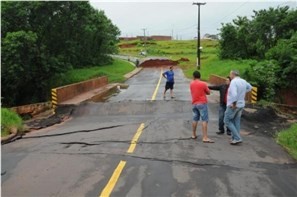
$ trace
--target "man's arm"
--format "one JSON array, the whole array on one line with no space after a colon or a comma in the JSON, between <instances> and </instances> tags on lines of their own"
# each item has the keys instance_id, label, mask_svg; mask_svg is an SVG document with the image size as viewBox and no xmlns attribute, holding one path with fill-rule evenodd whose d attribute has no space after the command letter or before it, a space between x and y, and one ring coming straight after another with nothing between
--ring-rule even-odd
<instances>
[{"instance_id":1,"label":"man's arm","mask_svg":"<svg viewBox=\"0 0 297 197\"><path fill-rule=\"evenodd\" d=\"M206 95L210 95L210 91L207 85L205 87L205 91Z\"/></svg>"},{"instance_id":2,"label":"man's arm","mask_svg":"<svg viewBox=\"0 0 297 197\"><path fill-rule=\"evenodd\" d=\"M163 75L163 77L167 79L166 74L166 72L165 72L161 75Z\"/></svg>"},{"instance_id":3,"label":"man's arm","mask_svg":"<svg viewBox=\"0 0 297 197\"><path fill-rule=\"evenodd\" d=\"M220 90L222 86L223 85L219 85L217 86L209 86L207 87L211 90Z\"/></svg>"},{"instance_id":4,"label":"man's arm","mask_svg":"<svg viewBox=\"0 0 297 197\"><path fill-rule=\"evenodd\" d=\"M232 84L232 80L228 90L228 95L230 95L230 100L232 104L231 107L235 108L236 107L237 97L237 85L233 82Z\"/></svg>"},{"instance_id":5,"label":"man's arm","mask_svg":"<svg viewBox=\"0 0 297 197\"><path fill-rule=\"evenodd\" d=\"M252 89L252 87L250 83L246 82L247 83L246 92L250 92Z\"/></svg>"}]
</instances>

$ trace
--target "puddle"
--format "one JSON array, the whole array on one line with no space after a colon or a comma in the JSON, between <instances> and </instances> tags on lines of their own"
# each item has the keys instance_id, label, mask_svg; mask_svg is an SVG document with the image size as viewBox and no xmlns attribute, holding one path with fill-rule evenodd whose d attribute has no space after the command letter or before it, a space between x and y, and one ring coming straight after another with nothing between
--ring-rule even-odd
<instances>
[{"instance_id":1,"label":"puddle","mask_svg":"<svg viewBox=\"0 0 297 197\"><path fill-rule=\"evenodd\" d=\"M108 91L103 94L97 95L99 96L94 96L91 100L91 101L96 102L105 102L112 97L116 96L120 93L126 91L126 89L120 89L119 85L118 87L116 87Z\"/></svg>"}]
</instances>

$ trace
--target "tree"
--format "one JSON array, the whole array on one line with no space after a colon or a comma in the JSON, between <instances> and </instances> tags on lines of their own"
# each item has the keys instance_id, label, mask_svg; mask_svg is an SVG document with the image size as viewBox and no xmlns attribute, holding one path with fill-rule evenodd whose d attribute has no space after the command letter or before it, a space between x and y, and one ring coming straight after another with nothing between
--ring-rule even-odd
<instances>
[{"instance_id":1,"label":"tree","mask_svg":"<svg viewBox=\"0 0 297 197\"><path fill-rule=\"evenodd\" d=\"M295 82L297 74L297 19L297 10L291 9L287 6L284 7L270 8L266 10L254 11L254 16L250 20L245 17L238 17L232 21L234 23L223 24L221 29L220 52L220 58L243 59L253 58L257 60L257 63L252 64L250 68L245 73L245 77L255 85L259 87L261 97L274 102L280 94L277 93L282 89L289 88L297 93L297 86Z\"/></svg>"},{"instance_id":2,"label":"tree","mask_svg":"<svg viewBox=\"0 0 297 197\"><path fill-rule=\"evenodd\" d=\"M220 48L220 57L224 59L231 58L239 58L239 55L237 54L238 48L238 41L236 40L237 36L236 28L230 23L224 24L221 30L221 34L220 35L222 39L219 40Z\"/></svg>"},{"instance_id":3,"label":"tree","mask_svg":"<svg viewBox=\"0 0 297 197\"><path fill-rule=\"evenodd\" d=\"M45 101L49 98L51 78L68 70L73 68L77 68L102 65L111 62L111 58L107 54L117 53L117 38L120 33L119 29L105 16L104 12L96 10L87 2L60 1L52 2L31 1L13 2L1 2L1 19L2 27L1 31L2 49L2 91L4 98L3 105L17 105Z\"/></svg>"},{"instance_id":4,"label":"tree","mask_svg":"<svg viewBox=\"0 0 297 197\"><path fill-rule=\"evenodd\" d=\"M220 50L220 54L221 58L231 58L235 59L240 58L246 59L249 58L264 59L265 55L268 50L276 45L279 39L289 39L297 30L297 25L296 21L297 15L297 10L290 10L288 6L285 7L271 8L267 10L254 11L254 15L250 21L245 17L240 17L240 16L233 20L233 23L223 24L221 30Z\"/></svg>"},{"instance_id":5,"label":"tree","mask_svg":"<svg viewBox=\"0 0 297 197\"><path fill-rule=\"evenodd\" d=\"M278 73L277 74L278 79L280 88L289 88L296 92L297 94L297 84L295 83L297 74L297 32L294 33L290 39L282 39L278 41L276 46L270 49L266 54L266 58L275 60L280 67L280 69Z\"/></svg>"},{"instance_id":6,"label":"tree","mask_svg":"<svg viewBox=\"0 0 297 197\"><path fill-rule=\"evenodd\" d=\"M295 83L297 74L297 32L289 39L282 39L278 41L276 46L270 49L265 55L267 60L261 61L251 65L251 67L246 71L245 76L248 80L250 80L253 84L258 86L262 95L266 100L270 101L274 101L277 99L281 100L281 94L277 94L280 90L285 89L289 89L297 94L297 84Z\"/></svg>"},{"instance_id":7,"label":"tree","mask_svg":"<svg viewBox=\"0 0 297 197\"><path fill-rule=\"evenodd\" d=\"M29 32L21 31L16 31L18 32L7 33L5 37L2 41L2 67L1 71L2 81L2 97L4 97L3 102L9 105L13 105L17 103L23 103L18 100L27 101L27 98L22 98L22 96L25 96L24 92L30 88L34 90L36 89L28 84L32 82L34 75L34 67L30 66L35 64L37 49L36 40L37 42L37 34L30 31Z\"/></svg>"}]
</instances>

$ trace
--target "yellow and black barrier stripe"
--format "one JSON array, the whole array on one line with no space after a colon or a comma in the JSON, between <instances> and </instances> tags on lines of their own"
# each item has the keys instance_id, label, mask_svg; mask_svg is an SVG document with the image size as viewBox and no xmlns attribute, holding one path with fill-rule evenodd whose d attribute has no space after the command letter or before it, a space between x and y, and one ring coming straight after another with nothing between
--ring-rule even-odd
<instances>
[{"instance_id":1,"label":"yellow and black barrier stripe","mask_svg":"<svg viewBox=\"0 0 297 197\"><path fill-rule=\"evenodd\" d=\"M56 110L58 102L57 99L57 90L56 89L52 89L51 92L52 103L52 107L54 111L55 114L55 108Z\"/></svg>"},{"instance_id":2,"label":"yellow and black barrier stripe","mask_svg":"<svg viewBox=\"0 0 297 197\"><path fill-rule=\"evenodd\" d=\"M258 88L256 87L252 87L251 99L251 103L253 103L253 104L257 102L257 96Z\"/></svg>"}]
</instances>

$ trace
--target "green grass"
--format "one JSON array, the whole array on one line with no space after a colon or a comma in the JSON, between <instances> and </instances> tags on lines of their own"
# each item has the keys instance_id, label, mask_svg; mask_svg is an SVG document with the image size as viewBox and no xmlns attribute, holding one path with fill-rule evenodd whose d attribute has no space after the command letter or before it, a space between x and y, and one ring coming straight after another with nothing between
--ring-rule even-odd
<instances>
[{"instance_id":1,"label":"green grass","mask_svg":"<svg viewBox=\"0 0 297 197\"><path fill-rule=\"evenodd\" d=\"M135 67L129 63L129 62L117 59L114 59L113 63L108 65L91 67L90 68L74 69L53 78L51 86L53 87L57 87L70 84L79 82L97 77L103 76L107 76L109 80L109 82L122 82L125 80L124 75L134 70Z\"/></svg>"},{"instance_id":2,"label":"green grass","mask_svg":"<svg viewBox=\"0 0 297 197\"><path fill-rule=\"evenodd\" d=\"M277 138L277 143L278 143L284 147L289 153L291 155L297 160L297 123L296 123L292 125L291 126L290 128L285 130L278 133Z\"/></svg>"},{"instance_id":3,"label":"green grass","mask_svg":"<svg viewBox=\"0 0 297 197\"><path fill-rule=\"evenodd\" d=\"M148 56L157 56L166 57L174 60L178 60L181 58L187 58L191 61L187 62L182 62L179 66L183 69L185 74L187 78L192 78L192 74L196 68L196 41L192 40L184 41L173 40L171 41L152 41L147 46ZM249 67L250 63L254 60L220 60L218 57L218 41L210 40L202 40L201 45L203 48L201 55L201 70L202 80L208 81L210 74L215 74L221 76L225 76L229 75L230 70L234 69L238 69L240 72L244 72L245 69ZM130 41L128 42L122 42L119 44L126 44L137 43L136 47L128 48L124 48L120 49L120 53L122 54L140 57L139 52L144 49L140 41Z\"/></svg>"},{"instance_id":4,"label":"green grass","mask_svg":"<svg viewBox=\"0 0 297 197\"><path fill-rule=\"evenodd\" d=\"M218 56L213 58L205 61L202 60L200 72L201 72L202 80L203 80L207 81L209 78L211 74L219 75L220 76L224 77L229 75L230 71L230 70L235 69L239 70L241 74L242 73L248 68L250 64L254 60L241 60L243 61L235 60L219 60ZM192 78L192 74L196 69L193 65L190 69L189 66L185 69L184 70L185 74L188 78Z\"/></svg>"},{"instance_id":5,"label":"green grass","mask_svg":"<svg viewBox=\"0 0 297 197\"><path fill-rule=\"evenodd\" d=\"M18 115L18 114L6 108L1 108L1 137L6 136L10 134L9 130L11 129L9 128L15 127L19 129L22 128L22 120Z\"/></svg>"}]
</instances>

